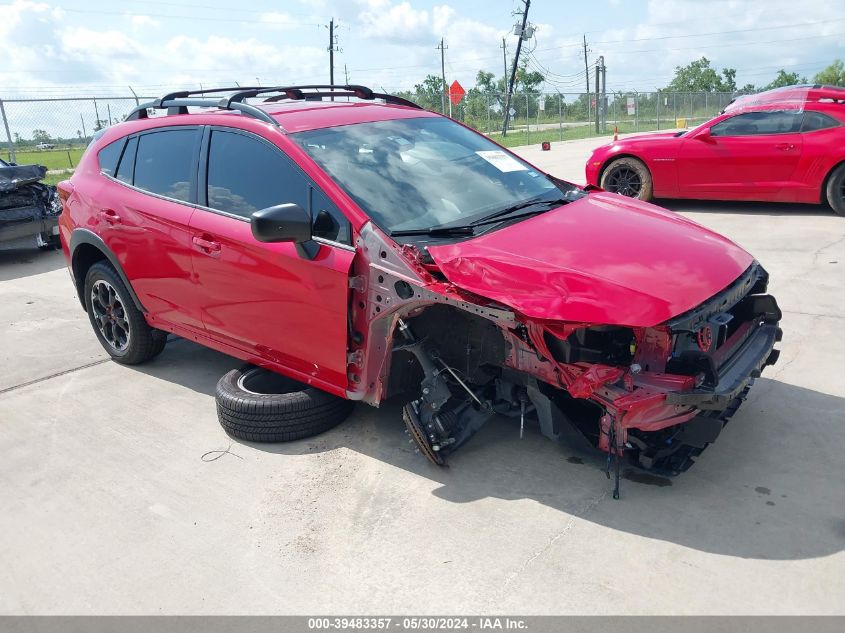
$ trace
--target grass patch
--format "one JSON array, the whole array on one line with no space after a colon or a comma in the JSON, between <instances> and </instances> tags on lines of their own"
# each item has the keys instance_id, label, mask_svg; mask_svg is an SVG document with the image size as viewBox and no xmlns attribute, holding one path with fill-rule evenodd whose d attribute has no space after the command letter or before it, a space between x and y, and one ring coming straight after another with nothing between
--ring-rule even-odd
<instances>
[{"instance_id":1,"label":"grass patch","mask_svg":"<svg viewBox=\"0 0 845 633\"><path fill-rule=\"evenodd\" d=\"M16 162L21 165L35 164L44 165L50 170L75 168L77 166L85 148L79 147L68 148L38 151L39 150L26 150L16 151ZM4 158L7 160L11 159L6 151Z\"/></svg>"},{"instance_id":2,"label":"grass patch","mask_svg":"<svg viewBox=\"0 0 845 633\"><path fill-rule=\"evenodd\" d=\"M70 169L63 173L55 173L47 174L41 182L48 185L54 186L63 180L69 179L73 173Z\"/></svg>"},{"instance_id":3,"label":"grass patch","mask_svg":"<svg viewBox=\"0 0 845 633\"><path fill-rule=\"evenodd\" d=\"M535 131L529 131L522 129L511 131L503 138L500 133L489 135L491 139L506 147L513 147L527 145L538 145L543 141L578 140L588 138L600 138L612 136L614 132L614 123L608 122L606 132L597 134L593 125L581 125L569 127L564 123L562 133L559 127ZM648 124L642 123L637 127L628 123L619 123L618 128L619 134L653 131L657 129L656 124ZM666 130L666 125L660 126Z\"/></svg>"}]
</instances>

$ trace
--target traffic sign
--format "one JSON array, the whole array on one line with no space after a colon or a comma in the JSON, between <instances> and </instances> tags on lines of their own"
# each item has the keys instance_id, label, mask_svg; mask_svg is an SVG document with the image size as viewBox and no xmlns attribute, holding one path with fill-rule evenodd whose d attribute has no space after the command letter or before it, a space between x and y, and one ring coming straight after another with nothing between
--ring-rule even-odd
<instances>
[{"instance_id":1,"label":"traffic sign","mask_svg":"<svg viewBox=\"0 0 845 633\"><path fill-rule=\"evenodd\" d=\"M466 93L464 89L460 83L456 80L449 86L449 97L451 101L454 105L458 105Z\"/></svg>"}]
</instances>

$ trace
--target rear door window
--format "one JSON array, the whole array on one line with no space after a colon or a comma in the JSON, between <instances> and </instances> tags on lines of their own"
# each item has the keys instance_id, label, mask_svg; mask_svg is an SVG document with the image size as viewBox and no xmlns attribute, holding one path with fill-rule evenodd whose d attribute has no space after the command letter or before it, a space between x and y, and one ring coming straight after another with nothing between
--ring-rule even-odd
<instances>
[{"instance_id":1,"label":"rear door window","mask_svg":"<svg viewBox=\"0 0 845 633\"><path fill-rule=\"evenodd\" d=\"M194 160L198 129L172 129L143 134L139 137L134 169L134 185L143 190L180 201L189 202L191 197L191 188L192 174L195 164Z\"/></svg>"},{"instance_id":2,"label":"rear door window","mask_svg":"<svg viewBox=\"0 0 845 633\"><path fill-rule=\"evenodd\" d=\"M802 113L797 110L782 110L776 111L747 112L724 120L712 126L710 130L711 136L752 136L796 133L800 130L802 119Z\"/></svg>"},{"instance_id":3,"label":"rear door window","mask_svg":"<svg viewBox=\"0 0 845 633\"><path fill-rule=\"evenodd\" d=\"M135 159L138 141L138 137L131 137L128 142L120 160L119 166L117 167L115 177L122 182L128 184L132 184L133 180L134 172Z\"/></svg>"}]
</instances>

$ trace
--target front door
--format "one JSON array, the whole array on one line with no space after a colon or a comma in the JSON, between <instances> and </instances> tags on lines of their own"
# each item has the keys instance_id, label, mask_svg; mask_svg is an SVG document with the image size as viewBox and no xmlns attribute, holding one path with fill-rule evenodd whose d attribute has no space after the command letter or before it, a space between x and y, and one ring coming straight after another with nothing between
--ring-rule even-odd
<instances>
[{"instance_id":1,"label":"front door","mask_svg":"<svg viewBox=\"0 0 845 633\"><path fill-rule=\"evenodd\" d=\"M800 161L802 145L802 138L800 134L801 112L780 110L744 113L724 119L710 127L709 134L691 136L683 142L677 161L680 193L687 197L718 197L754 199L756 194L770 195L790 186Z\"/></svg>"},{"instance_id":2,"label":"front door","mask_svg":"<svg viewBox=\"0 0 845 633\"><path fill-rule=\"evenodd\" d=\"M193 267L200 292L202 322L210 337L291 370L300 380L312 380L341 392L347 387L346 368L348 321L349 272L355 250L346 243L350 241L348 222L290 159L280 149L264 139L236 129L209 128L204 139L202 164L207 166L207 180L201 170L199 199L202 206L192 215ZM300 255L293 243L261 243L252 236L249 218L258 209L293 202L326 220L324 210L332 216L322 223L337 230L325 235L313 260Z\"/></svg>"}]
</instances>

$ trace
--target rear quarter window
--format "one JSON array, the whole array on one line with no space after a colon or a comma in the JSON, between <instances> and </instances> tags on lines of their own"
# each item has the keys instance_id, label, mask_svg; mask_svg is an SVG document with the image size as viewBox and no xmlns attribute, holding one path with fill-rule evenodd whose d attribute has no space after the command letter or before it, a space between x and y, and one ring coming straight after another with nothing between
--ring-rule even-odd
<instances>
[{"instance_id":1,"label":"rear quarter window","mask_svg":"<svg viewBox=\"0 0 845 633\"><path fill-rule=\"evenodd\" d=\"M814 111L805 111L801 131L803 133L832 128L840 125L840 122L833 118L823 113Z\"/></svg>"},{"instance_id":2,"label":"rear quarter window","mask_svg":"<svg viewBox=\"0 0 845 633\"><path fill-rule=\"evenodd\" d=\"M120 159L122 151L126 141L124 137L102 148L98 154L98 160L100 167L100 171L104 174L112 176L116 173L118 162Z\"/></svg>"}]
</instances>

